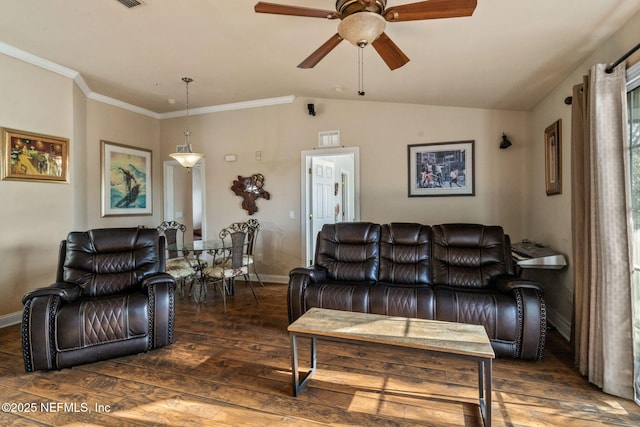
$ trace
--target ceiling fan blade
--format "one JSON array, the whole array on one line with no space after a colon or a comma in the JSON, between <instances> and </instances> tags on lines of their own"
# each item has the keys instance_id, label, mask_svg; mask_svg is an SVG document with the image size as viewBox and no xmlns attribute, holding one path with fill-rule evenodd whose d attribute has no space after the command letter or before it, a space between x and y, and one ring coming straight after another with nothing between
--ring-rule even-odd
<instances>
[{"instance_id":1,"label":"ceiling fan blade","mask_svg":"<svg viewBox=\"0 0 640 427\"><path fill-rule=\"evenodd\" d=\"M336 33L336 34L332 37L298 65L298 68L303 68L305 69L312 68L338 45L343 39L340 35Z\"/></svg>"},{"instance_id":2,"label":"ceiling fan blade","mask_svg":"<svg viewBox=\"0 0 640 427\"><path fill-rule=\"evenodd\" d=\"M331 19L335 19L341 16L335 11L317 9L302 7L262 2L258 2L254 8L255 12L260 13L264 13L284 15L308 17L313 17Z\"/></svg>"},{"instance_id":3,"label":"ceiling fan blade","mask_svg":"<svg viewBox=\"0 0 640 427\"><path fill-rule=\"evenodd\" d=\"M385 19L390 22L447 18L470 16L472 15L477 5L477 0L430 0L420 2L390 7L384 13Z\"/></svg>"},{"instance_id":4,"label":"ceiling fan blade","mask_svg":"<svg viewBox=\"0 0 640 427\"><path fill-rule=\"evenodd\" d=\"M410 60L391 39L384 32L371 44L391 70L394 70L401 67L407 63Z\"/></svg>"}]
</instances>

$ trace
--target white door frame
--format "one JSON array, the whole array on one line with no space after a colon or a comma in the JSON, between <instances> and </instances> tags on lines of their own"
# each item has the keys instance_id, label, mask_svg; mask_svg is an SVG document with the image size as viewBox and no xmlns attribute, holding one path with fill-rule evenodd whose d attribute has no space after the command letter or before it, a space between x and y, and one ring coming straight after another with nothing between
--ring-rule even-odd
<instances>
[{"instance_id":1,"label":"white door frame","mask_svg":"<svg viewBox=\"0 0 640 427\"><path fill-rule=\"evenodd\" d=\"M310 191L309 193L310 177L308 171L310 167L312 157L350 155L352 155L354 164L354 176L351 177L354 190L354 205L353 207L354 221L360 221L360 170L359 147L344 147L342 148L309 150L301 151L301 207L300 211L301 231L301 252L305 265L309 264L309 260L313 257L313 253L309 254L309 247L308 242L309 238L311 206L310 205Z\"/></svg>"}]
</instances>

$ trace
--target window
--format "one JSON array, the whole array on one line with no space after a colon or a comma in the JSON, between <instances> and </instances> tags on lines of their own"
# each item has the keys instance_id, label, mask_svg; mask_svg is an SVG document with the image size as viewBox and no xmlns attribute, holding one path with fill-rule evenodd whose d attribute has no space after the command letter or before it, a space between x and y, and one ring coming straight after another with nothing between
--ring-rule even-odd
<instances>
[{"instance_id":1,"label":"window","mask_svg":"<svg viewBox=\"0 0 640 427\"><path fill-rule=\"evenodd\" d=\"M632 240L633 252L632 297L634 362L636 402L640 393L640 63L635 64L627 70L627 108L629 125L630 167L631 180L630 193L631 216L633 235Z\"/></svg>"}]
</instances>

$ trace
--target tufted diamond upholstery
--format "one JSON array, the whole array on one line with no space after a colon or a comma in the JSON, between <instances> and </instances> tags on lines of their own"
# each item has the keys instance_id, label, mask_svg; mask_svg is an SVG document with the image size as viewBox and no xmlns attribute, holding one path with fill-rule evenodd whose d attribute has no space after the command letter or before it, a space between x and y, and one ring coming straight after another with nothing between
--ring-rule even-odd
<instances>
[{"instance_id":1,"label":"tufted diamond upholstery","mask_svg":"<svg viewBox=\"0 0 640 427\"><path fill-rule=\"evenodd\" d=\"M379 265L379 253L380 225L369 223L339 223L325 225L320 233L317 241L316 258L316 264L322 266L327 269L328 278L334 280L365 281L376 281Z\"/></svg>"},{"instance_id":2,"label":"tufted diamond upholstery","mask_svg":"<svg viewBox=\"0 0 640 427\"><path fill-rule=\"evenodd\" d=\"M341 223L332 225L325 225L319 234L315 265L305 268L295 268L290 273L288 298L289 320L294 321L311 307L315 307L483 325L490 339L496 355L525 359L541 359L545 340L546 313L542 290L539 284L515 276L510 249L510 240L501 227L475 224L447 224L431 226L414 223L393 223L381 225L370 223Z\"/></svg>"},{"instance_id":3,"label":"tufted diamond upholstery","mask_svg":"<svg viewBox=\"0 0 640 427\"><path fill-rule=\"evenodd\" d=\"M510 247L505 244L505 238L502 228L498 226L489 226L474 224L445 224L433 226L433 284L444 284L464 288L489 288L494 278L500 275L514 272L511 262Z\"/></svg>"},{"instance_id":4,"label":"tufted diamond upholstery","mask_svg":"<svg viewBox=\"0 0 640 427\"><path fill-rule=\"evenodd\" d=\"M160 237L155 229L125 228L113 228L70 233L60 246L57 281L51 286L30 291L23 297L24 309L22 329L23 353L26 371L58 369L144 351L173 343L173 304L175 280L165 272L164 238Z\"/></svg>"}]
</instances>

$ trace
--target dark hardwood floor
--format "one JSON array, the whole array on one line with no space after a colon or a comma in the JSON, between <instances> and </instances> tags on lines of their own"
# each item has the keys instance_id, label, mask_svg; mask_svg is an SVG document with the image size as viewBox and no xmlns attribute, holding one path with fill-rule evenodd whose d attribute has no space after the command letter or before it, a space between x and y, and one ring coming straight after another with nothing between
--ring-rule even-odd
<instances>
[{"instance_id":1,"label":"dark hardwood floor","mask_svg":"<svg viewBox=\"0 0 640 427\"><path fill-rule=\"evenodd\" d=\"M477 401L476 363L458 358L425 354L415 350L366 345L342 344L319 341L318 370L299 398L292 398L289 337L287 333L286 285L270 284L256 288L261 303L256 304L248 288L240 281L236 286L236 295L228 298L228 314L223 314L221 299L210 291L206 304L197 305L187 298L177 300L175 344L143 354L52 372L24 373L18 325L0 329L0 400L22 411L12 413L0 412L0 425L31 426L35 425L244 426L288 425L293 426L337 425L386 426L480 426L481 422ZM555 331L550 331L542 362L531 362L497 359L493 367L493 418L495 426L640 426L640 408L632 402L607 395L585 381L574 369L569 345ZM308 345L302 345L301 361L308 361Z\"/></svg>"}]
</instances>

